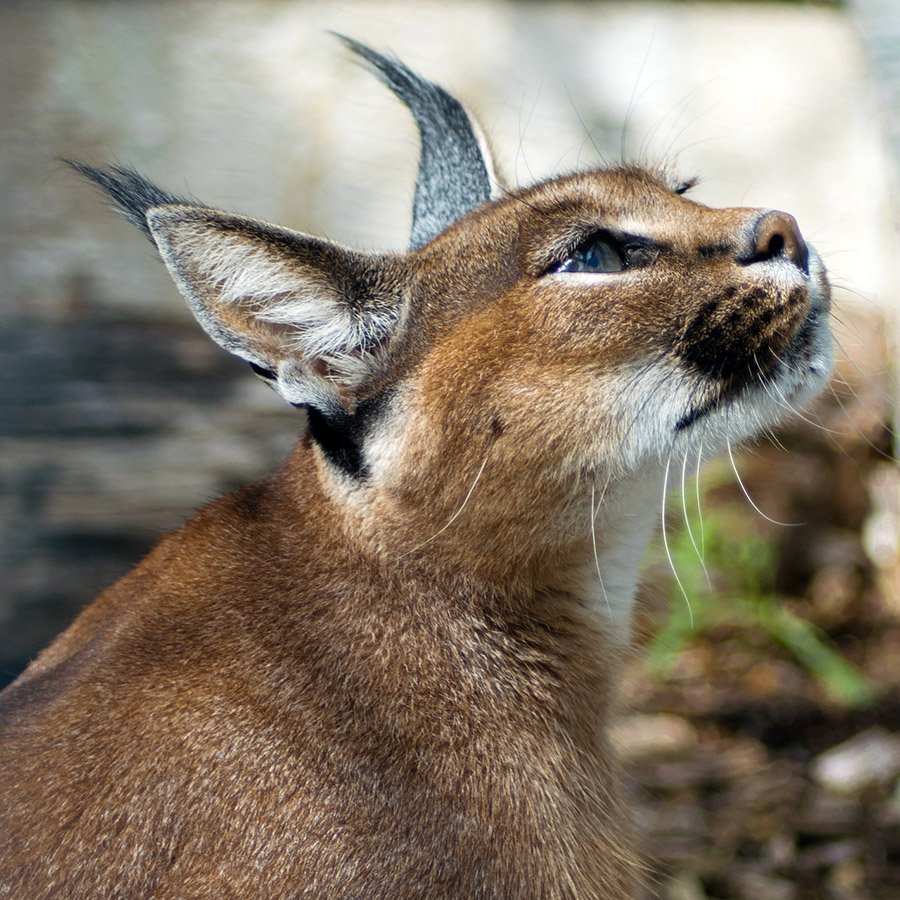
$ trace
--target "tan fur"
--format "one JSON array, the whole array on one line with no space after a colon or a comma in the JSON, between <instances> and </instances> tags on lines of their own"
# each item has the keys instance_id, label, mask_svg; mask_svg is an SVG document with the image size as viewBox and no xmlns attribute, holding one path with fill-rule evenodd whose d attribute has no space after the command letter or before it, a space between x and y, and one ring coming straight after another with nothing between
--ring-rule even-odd
<instances>
[{"instance_id":1,"label":"tan fur","mask_svg":"<svg viewBox=\"0 0 900 900\"><path fill-rule=\"evenodd\" d=\"M735 408L739 377L703 377L683 361L727 332L751 347L760 373L771 370L809 314L814 292L827 312L827 286L820 266L805 281L781 259L751 264L739 258L758 210L712 210L679 196L653 172L628 167L565 177L482 206L424 248L404 256L371 257L364 283L386 303L403 304L392 337L366 356L366 377L338 390L346 411L390 387L390 407L367 440L369 474L356 479L332 465L305 434L279 474L207 507L100 598L4 693L0 707L0 897L41 898L627 898L637 894L641 869L606 735L624 639L608 611L630 604L632 569L606 562L639 554L656 518L667 452L659 403L677 381L698 402L717 390ZM638 232L665 247L650 266L592 280L546 272L574 230L594 227ZM217 297L215 279L190 288L272 368L297 364L297 378L328 379L315 359L299 360L281 348L284 327L253 316L266 302ZM164 207L151 224L172 272L185 271L177 224ZM584 594L595 567L591 498L598 499L594 535L612 596ZM717 425L739 439L760 423ZM652 374L661 359L671 368L671 384ZM771 421L782 413L770 404L757 418ZM713 427L693 440L721 443ZM766 403L763 384L746 389Z\"/></svg>"}]
</instances>

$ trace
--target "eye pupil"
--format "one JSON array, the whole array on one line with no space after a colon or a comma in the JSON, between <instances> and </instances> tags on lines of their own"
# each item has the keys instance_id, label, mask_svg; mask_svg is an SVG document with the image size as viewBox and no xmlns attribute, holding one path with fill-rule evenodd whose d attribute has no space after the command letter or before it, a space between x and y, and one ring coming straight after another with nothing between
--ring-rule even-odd
<instances>
[{"instance_id":1,"label":"eye pupil","mask_svg":"<svg viewBox=\"0 0 900 900\"><path fill-rule=\"evenodd\" d=\"M598 229L576 245L572 242L568 255L552 263L542 271L544 275L569 273L608 274L649 267L656 261L663 247L649 238L634 234L612 232Z\"/></svg>"},{"instance_id":2,"label":"eye pupil","mask_svg":"<svg viewBox=\"0 0 900 900\"><path fill-rule=\"evenodd\" d=\"M570 272L602 273L617 272L623 270L625 265L622 253L613 243L600 237L595 237L578 248L565 260L559 266L557 271Z\"/></svg>"}]
</instances>

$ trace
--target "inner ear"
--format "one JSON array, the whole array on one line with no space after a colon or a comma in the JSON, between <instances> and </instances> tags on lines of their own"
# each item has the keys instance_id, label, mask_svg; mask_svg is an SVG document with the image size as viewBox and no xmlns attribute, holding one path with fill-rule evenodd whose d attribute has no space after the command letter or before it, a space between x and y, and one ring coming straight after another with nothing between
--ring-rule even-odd
<instances>
[{"instance_id":1,"label":"inner ear","mask_svg":"<svg viewBox=\"0 0 900 900\"><path fill-rule=\"evenodd\" d=\"M317 238L245 217L209 209L165 206L149 210L147 218L151 234L172 276L201 325L221 346L250 363L287 401L295 405L352 408L358 392L381 361L401 319L403 308L400 291L391 289L383 258L358 253Z\"/></svg>"}]
</instances>

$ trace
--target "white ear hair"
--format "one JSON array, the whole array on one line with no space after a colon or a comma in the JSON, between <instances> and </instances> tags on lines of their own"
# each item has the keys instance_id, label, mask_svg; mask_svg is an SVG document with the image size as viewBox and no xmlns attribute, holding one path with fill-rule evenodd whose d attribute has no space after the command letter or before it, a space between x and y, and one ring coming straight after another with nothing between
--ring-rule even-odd
<instances>
[{"instance_id":1,"label":"white ear hair","mask_svg":"<svg viewBox=\"0 0 900 900\"><path fill-rule=\"evenodd\" d=\"M202 327L222 346L275 376L273 385L290 403L335 403L359 386L377 363L377 356L399 325L404 306L397 295L362 296L363 273L379 260L318 239L244 217L206 209L166 206L150 210L146 219L163 259Z\"/></svg>"},{"instance_id":2,"label":"white ear hair","mask_svg":"<svg viewBox=\"0 0 900 900\"><path fill-rule=\"evenodd\" d=\"M261 321L286 328L284 336L289 345L290 352L308 360L320 360L329 366L337 379L352 384L368 371L373 358L372 349L381 346L398 325L401 311L398 307L381 312L374 311L364 316L354 314L346 304L336 303L330 296L297 290L293 296L270 305L260 312Z\"/></svg>"}]
</instances>

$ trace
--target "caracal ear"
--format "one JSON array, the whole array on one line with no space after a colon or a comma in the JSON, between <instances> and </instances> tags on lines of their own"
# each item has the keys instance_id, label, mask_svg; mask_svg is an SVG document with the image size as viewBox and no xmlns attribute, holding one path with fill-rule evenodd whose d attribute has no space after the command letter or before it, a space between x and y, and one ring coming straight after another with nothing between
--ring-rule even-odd
<instances>
[{"instance_id":1,"label":"caracal ear","mask_svg":"<svg viewBox=\"0 0 900 900\"><path fill-rule=\"evenodd\" d=\"M150 208L146 214L149 231L165 263L200 324L217 343L248 362L286 400L295 405L310 405L324 411L337 407L352 412L358 390L377 366L402 315L402 298L383 288L376 294L370 286L384 281L373 276L379 260L319 239L247 217L199 207L168 205Z\"/></svg>"},{"instance_id":2,"label":"caracal ear","mask_svg":"<svg viewBox=\"0 0 900 900\"><path fill-rule=\"evenodd\" d=\"M217 343L246 361L287 401L298 406L313 406L322 412L353 411L361 389L386 358L389 344L401 324L406 305L398 282L391 286L386 257L359 253L316 238L246 217L213 209L192 198L179 197L160 188L129 167L115 166L103 169L69 161L76 171L105 190L123 216L153 241L198 321Z\"/></svg>"},{"instance_id":3,"label":"caracal ear","mask_svg":"<svg viewBox=\"0 0 900 900\"><path fill-rule=\"evenodd\" d=\"M366 63L381 81L408 107L418 126L421 143L419 169L414 199L410 249L416 249L426 244L478 206L500 196L504 189L485 136L475 119L461 103L441 87L423 78L397 59L386 56L346 36L336 35L347 47Z\"/></svg>"}]
</instances>

